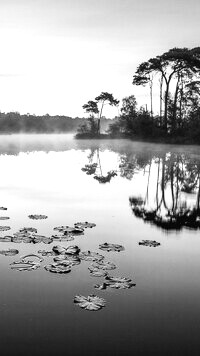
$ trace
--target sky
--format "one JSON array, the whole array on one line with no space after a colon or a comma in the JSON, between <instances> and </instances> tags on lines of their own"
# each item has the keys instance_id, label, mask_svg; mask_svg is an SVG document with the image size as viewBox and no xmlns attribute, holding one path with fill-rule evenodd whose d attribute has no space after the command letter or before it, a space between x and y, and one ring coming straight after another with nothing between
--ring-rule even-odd
<instances>
[{"instance_id":1,"label":"sky","mask_svg":"<svg viewBox=\"0 0 200 356\"><path fill-rule=\"evenodd\" d=\"M17 111L21 113L60 115L77 116L84 116L83 104L99 95L103 91L111 92L117 100L135 94L139 105L147 104L149 109L149 88L139 88L132 85L132 78L137 67L140 63L164 52L173 47L186 47L190 48L199 46L200 30L199 22L200 8L200 0L62 0L0 0L0 13L1 17L0 26L0 112ZM119 109L106 107L104 114L110 117L118 115Z\"/></svg>"}]
</instances>

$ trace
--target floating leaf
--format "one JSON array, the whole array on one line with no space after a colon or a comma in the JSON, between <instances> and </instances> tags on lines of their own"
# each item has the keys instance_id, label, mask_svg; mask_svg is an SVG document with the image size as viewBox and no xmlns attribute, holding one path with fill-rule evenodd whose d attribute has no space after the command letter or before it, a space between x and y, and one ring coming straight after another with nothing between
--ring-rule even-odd
<instances>
[{"instance_id":1,"label":"floating leaf","mask_svg":"<svg viewBox=\"0 0 200 356\"><path fill-rule=\"evenodd\" d=\"M54 227L53 230L56 230L61 232L68 229L70 227L68 226L56 226L58 227Z\"/></svg>"},{"instance_id":2,"label":"floating leaf","mask_svg":"<svg viewBox=\"0 0 200 356\"><path fill-rule=\"evenodd\" d=\"M116 269L116 265L114 263L107 261L100 261L92 263L92 267L99 269L106 270L111 270Z\"/></svg>"},{"instance_id":3,"label":"floating leaf","mask_svg":"<svg viewBox=\"0 0 200 356\"><path fill-rule=\"evenodd\" d=\"M26 262L22 261L17 261L10 264L11 265L11 269L14 269L20 271L30 271L38 269L40 267L40 263L31 262L25 261Z\"/></svg>"},{"instance_id":4,"label":"floating leaf","mask_svg":"<svg viewBox=\"0 0 200 356\"><path fill-rule=\"evenodd\" d=\"M34 240L30 237L23 237L22 240L23 243L32 243L33 241Z\"/></svg>"},{"instance_id":5,"label":"floating leaf","mask_svg":"<svg viewBox=\"0 0 200 356\"><path fill-rule=\"evenodd\" d=\"M114 277L108 276L105 278L106 280L105 284L110 287L112 288L119 289L129 289L134 286L136 286L136 284L132 282L132 280L128 278L122 277Z\"/></svg>"},{"instance_id":6,"label":"floating leaf","mask_svg":"<svg viewBox=\"0 0 200 356\"><path fill-rule=\"evenodd\" d=\"M70 235L71 234L66 235L60 234L54 234L56 235L52 235L52 238L55 240L63 241L62 240L66 241L70 241L74 240L74 238L72 234Z\"/></svg>"},{"instance_id":7,"label":"floating leaf","mask_svg":"<svg viewBox=\"0 0 200 356\"><path fill-rule=\"evenodd\" d=\"M54 273L58 273L60 274L67 273L71 272L71 264L65 261L61 261L63 262L59 262L47 265L44 268L48 271Z\"/></svg>"},{"instance_id":8,"label":"floating leaf","mask_svg":"<svg viewBox=\"0 0 200 356\"><path fill-rule=\"evenodd\" d=\"M131 282L111 282L106 284L109 285L110 288L121 289L129 289L134 286L137 285Z\"/></svg>"},{"instance_id":9,"label":"floating leaf","mask_svg":"<svg viewBox=\"0 0 200 356\"><path fill-rule=\"evenodd\" d=\"M80 228L65 226L57 226L59 227L55 227L54 230L56 230L60 232L64 232L62 233L66 235L69 234L83 234L84 230L85 229Z\"/></svg>"},{"instance_id":10,"label":"floating leaf","mask_svg":"<svg viewBox=\"0 0 200 356\"><path fill-rule=\"evenodd\" d=\"M123 282L131 282L131 279L130 278L122 277L117 277L107 276L106 279L107 281L116 282L122 283Z\"/></svg>"},{"instance_id":11,"label":"floating leaf","mask_svg":"<svg viewBox=\"0 0 200 356\"><path fill-rule=\"evenodd\" d=\"M139 242L139 245L151 247L157 247L161 245L160 243L154 240L141 240L143 241Z\"/></svg>"},{"instance_id":12,"label":"floating leaf","mask_svg":"<svg viewBox=\"0 0 200 356\"><path fill-rule=\"evenodd\" d=\"M11 242L12 240L12 236L3 236L5 237L0 237L0 242Z\"/></svg>"},{"instance_id":13,"label":"floating leaf","mask_svg":"<svg viewBox=\"0 0 200 356\"><path fill-rule=\"evenodd\" d=\"M19 238L23 239L25 237L31 237L31 234L28 232L20 231L22 232L17 232L13 234L13 236Z\"/></svg>"},{"instance_id":14,"label":"floating leaf","mask_svg":"<svg viewBox=\"0 0 200 356\"><path fill-rule=\"evenodd\" d=\"M9 249L7 250L1 250L0 253L2 255L9 256L13 256L19 253L20 252L16 249Z\"/></svg>"},{"instance_id":15,"label":"floating leaf","mask_svg":"<svg viewBox=\"0 0 200 356\"><path fill-rule=\"evenodd\" d=\"M53 242L53 238L44 236L42 235L38 235L34 234L32 235L33 243L38 243L42 242L46 244L49 244Z\"/></svg>"},{"instance_id":16,"label":"floating leaf","mask_svg":"<svg viewBox=\"0 0 200 356\"><path fill-rule=\"evenodd\" d=\"M80 250L78 246L70 246L66 248L66 254L75 255L75 254L79 254Z\"/></svg>"},{"instance_id":17,"label":"floating leaf","mask_svg":"<svg viewBox=\"0 0 200 356\"><path fill-rule=\"evenodd\" d=\"M87 222L78 222L74 224L75 227L81 229L88 228L92 228L96 226L96 224Z\"/></svg>"},{"instance_id":18,"label":"floating leaf","mask_svg":"<svg viewBox=\"0 0 200 356\"><path fill-rule=\"evenodd\" d=\"M40 266L40 264L43 260L44 259L39 256L34 254L27 254L29 255L22 256L19 261L15 261L9 265L13 266L10 268L13 269L20 271L29 271L38 269ZM39 262L36 262L32 260L28 260L26 259L31 257L35 259L35 258L39 260Z\"/></svg>"},{"instance_id":19,"label":"floating leaf","mask_svg":"<svg viewBox=\"0 0 200 356\"><path fill-rule=\"evenodd\" d=\"M76 255L59 255L55 257L54 256L54 261L56 262L65 261L69 263L70 264L72 265L70 266L79 265L81 262L80 258Z\"/></svg>"},{"instance_id":20,"label":"floating leaf","mask_svg":"<svg viewBox=\"0 0 200 356\"><path fill-rule=\"evenodd\" d=\"M80 295L76 295L74 299L74 303L76 303L82 308L91 311L97 311L105 307L106 302L104 299L94 295L90 295L87 297L82 296Z\"/></svg>"},{"instance_id":21,"label":"floating leaf","mask_svg":"<svg viewBox=\"0 0 200 356\"><path fill-rule=\"evenodd\" d=\"M7 231L11 229L9 226L0 226L0 232L3 231Z\"/></svg>"},{"instance_id":22,"label":"floating leaf","mask_svg":"<svg viewBox=\"0 0 200 356\"><path fill-rule=\"evenodd\" d=\"M122 245L107 243L103 243L105 244L101 244L99 245L99 249L100 249L104 251L111 252L109 251L114 251L119 252L124 250L124 247Z\"/></svg>"},{"instance_id":23,"label":"floating leaf","mask_svg":"<svg viewBox=\"0 0 200 356\"><path fill-rule=\"evenodd\" d=\"M46 219L49 217L45 215L34 214L32 215L27 216L31 219L37 220Z\"/></svg>"},{"instance_id":24,"label":"floating leaf","mask_svg":"<svg viewBox=\"0 0 200 356\"><path fill-rule=\"evenodd\" d=\"M25 227L19 230L20 233L29 233L27 232L33 233L37 233L37 229L35 228L29 227Z\"/></svg>"},{"instance_id":25,"label":"floating leaf","mask_svg":"<svg viewBox=\"0 0 200 356\"><path fill-rule=\"evenodd\" d=\"M1 216L0 219L1 220L7 220L11 218L9 217Z\"/></svg>"},{"instance_id":26,"label":"floating leaf","mask_svg":"<svg viewBox=\"0 0 200 356\"><path fill-rule=\"evenodd\" d=\"M63 247L58 245L59 246L55 246L54 245L53 250L55 253L60 255L60 254L64 255L63 254L75 255L79 253L80 251L79 247L77 246L70 246L66 248Z\"/></svg>"},{"instance_id":27,"label":"floating leaf","mask_svg":"<svg viewBox=\"0 0 200 356\"><path fill-rule=\"evenodd\" d=\"M22 243L22 237L14 236L13 236L11 240L13 243Z\"/></svg>"},{"instance_id":28,"label":"floating leaf","mask_svg":"<svg viewBox=\"0 0 200 356\"><path fill-rule=\"evenodd\" d=\"M43 258L35 254L26 254L28 255L21 256L21 261L25 261L27 260L26 259L31 257L35 259L35 258L39 260L39 262L43 262L45 260ZM29 260L26 261L28 262L33 262L35 261Z\"/></svg>"},{"instance_id":29,"label":"floating leaf","mask_svg":"<svg viewBox=\"0 0 200 356\"><path fill-rule=\"evenodd\" d=\"M43 256L49 257L55 255L53 251L40 250L37 252Z\"/></svg>"},{"instance_id":30,"label":"floating leaf","mask_svg":"<svg viewBox=\"0 0 200 356\"><path fill-rule=\"evenodd\" d=\"M104 256L96 252L88 251L83 251L85 252L81 252L79 255L79 256L82 260L89 261L99 261L104 259Z\"/></svg>"},{"instance_id":31,"label":"floating leaf","mask_svg":"<svg viewBox=\"0 0 200 356\"><path fill-rule=\"evenodd\" d=\"M42 240L43 243L45 244L49 244L53 242L53 238L51 237L44 237Z\"/></svg>"},{"instance_id":32,"label":"floating leaf","mask_svg":"<svg viewBox=\"0 0 200 356\"><path fill-rule=\"evenodd\" d=\"M66 253L66 249L64 247L57 245L58 246L54 246L52 249L55 254L61 255Z\"/></svg>"},{"instance_id":33,"label":"floating leaf","mask_svg":"<svg viewBox=\"0 0 200 356\"><path fill-rule=\"evenodd\" d=\"M107 276L107 272L103 271L104 270L100 270L97 268L92 267L94 266L90 266L88 267L90 274L94 277L105 277Z\"/></svg>"}]
</instances>

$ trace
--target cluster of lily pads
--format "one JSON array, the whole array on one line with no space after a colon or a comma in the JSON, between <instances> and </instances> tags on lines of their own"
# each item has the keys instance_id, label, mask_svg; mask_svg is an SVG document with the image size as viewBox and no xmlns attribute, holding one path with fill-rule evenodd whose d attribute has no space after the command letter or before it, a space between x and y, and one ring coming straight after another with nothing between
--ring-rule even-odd
<instances>
[{"instance_id":1,"label":"cluster of lily pads","mask_svg":"<svg viewBox=\"0 0 200 356\"><path fill-rule=\"evenodd\" d=\"M101 284L95 284L94 289L104 290L108 288L117 289L129 289L137 285L129 278L116 276L111 276L109 273L118 267L113 262L105 260L105 256L95 251L81 251L77 245L73 245L66 247L59 245L55 245L50 251L39 249L38 254L30 254L23 256L21 256L19 260L13 261L10 265L12 270L21 271L31 271L39 269L44 261L44 257L51 257L54 259L51 263L44 265L44 269L49 272L59 274L65 274L70 273L75 266L79 265L83 260L91 263L88 267L89 275L92 277L100 277L105 279ZM37 234L37 229L32 227L26 227L22 228L11 236L11 234L0 238L0 242L29 243L40 243L49 244L55 241L72 241L76 236L83 235L86 229L95 227L97 224L86 222L77 222L71 227L67 225L57 226L53 229L54 233L49 237ZM92 311L96 311L102 309L106 304L105 300L93 294L86 297L81 295L76 295L73 302L77 304L82 308ZM123 245L108 243L107 242L99 245L99 249L105 252L120 252L124 250ZM6 256L14 256L20 252L16 249L0 250L0 254ZM149 240L144 240L138 244L140 245L157 247L161 244L157 242ZM29 215L29 218L34 220L47 219L47 215L37 215ZM0 226L0 231L6 231L10 230L10 226ZM0 217L0 220L10 219L8 217ZM6 208L0 207L0 210L6 210Z\"/></svg>"}]
</instances>

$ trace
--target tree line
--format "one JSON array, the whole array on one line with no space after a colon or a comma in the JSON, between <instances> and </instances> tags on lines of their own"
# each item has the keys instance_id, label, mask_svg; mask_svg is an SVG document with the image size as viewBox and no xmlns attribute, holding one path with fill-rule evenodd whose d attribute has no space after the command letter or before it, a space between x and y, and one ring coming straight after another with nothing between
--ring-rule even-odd
<instances>
[{"instance_id":1,"label":"tree line","mask_svg":"<svg viewBox=\"0 0 200 356\"><path fill-rule=\"evenodd\" d=\"M191 49L185 48L173 48L162 54L148 60L140 64L134 73L132 82L134 86L149 86L150 109L142 107L138 108L135 96L133 95L123 98L119 117L109 127L108 134L113 137L126 137L177 142L189 142L200 143L200 47L196 47ZM119 101L111 94L103 91L94 101L90 101L82 107L90 114L87 123L79 128L78 135L100 136L100 124L102 112L105 104L115 106L119 106ZM155 90L159 85L159 114L154 115Z\"/></svg>"},{"instance_id":2,"label":"tree line","mask_svg":"<svg viewBox=\"0 0 200 356\"><path fill-rule=\"evenodd\" d=\"M1 113L0 111L0 134L7 133L51 133L72 132L76 132L80 124L87 121L85 118L78 118L80 117L73 118L66 116L62 116L58 115L54 116L50 116L49 114L39 116L28 114L21 115L21 114L17 112ZM102 122L104 130L108 129L109 124L112 120L107 120L103 117Z\"/></svg>"}]
</instances>

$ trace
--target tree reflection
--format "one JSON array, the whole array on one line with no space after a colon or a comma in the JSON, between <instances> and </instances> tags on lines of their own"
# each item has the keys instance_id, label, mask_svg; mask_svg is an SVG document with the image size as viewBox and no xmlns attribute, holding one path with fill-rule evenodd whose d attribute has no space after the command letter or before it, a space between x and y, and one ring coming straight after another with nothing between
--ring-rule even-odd
<instances>
[{"instance_id":1,"label":"tree reflection","mask_svg":"<svg viewBox=\"0 0 200 356\"><path fill-rule=\"evenodd\" d=\"M108 171L106 175L103 175L101 161L100 156L100 152L99 148L95 148L97 149L91 149L90 153L88 157L89 163L85 165L82 169L82 171L86 172L87 175L93 175L93 178L99 182L104 184L110 182L113 177L116 176L117 176L117 174L115 170Z\"/></svg>"},{"instance_id":2,"label":"tree reflection","mask_svg":"<svg viewBox=\"0 0 200 356\"><path fill-rule=\"evenodd\" d=\"M197 160L190 161L188 158L181 154L167 153L154 160L154 164L157 171L157 176L153 184L156 187L150 187L155 193L155 197L153 194L149 202L149 184L151 172L150 164L148 173L146 195L143 200L140 196L133 196L129 198L130 204L133 212L136 217L142 218L145 222L149 222L165 230L179 230L183 227L186 227L194 229L200 228L200 208L199 204L200 196L200 162Z\"/></svg>"}]
</instances>

